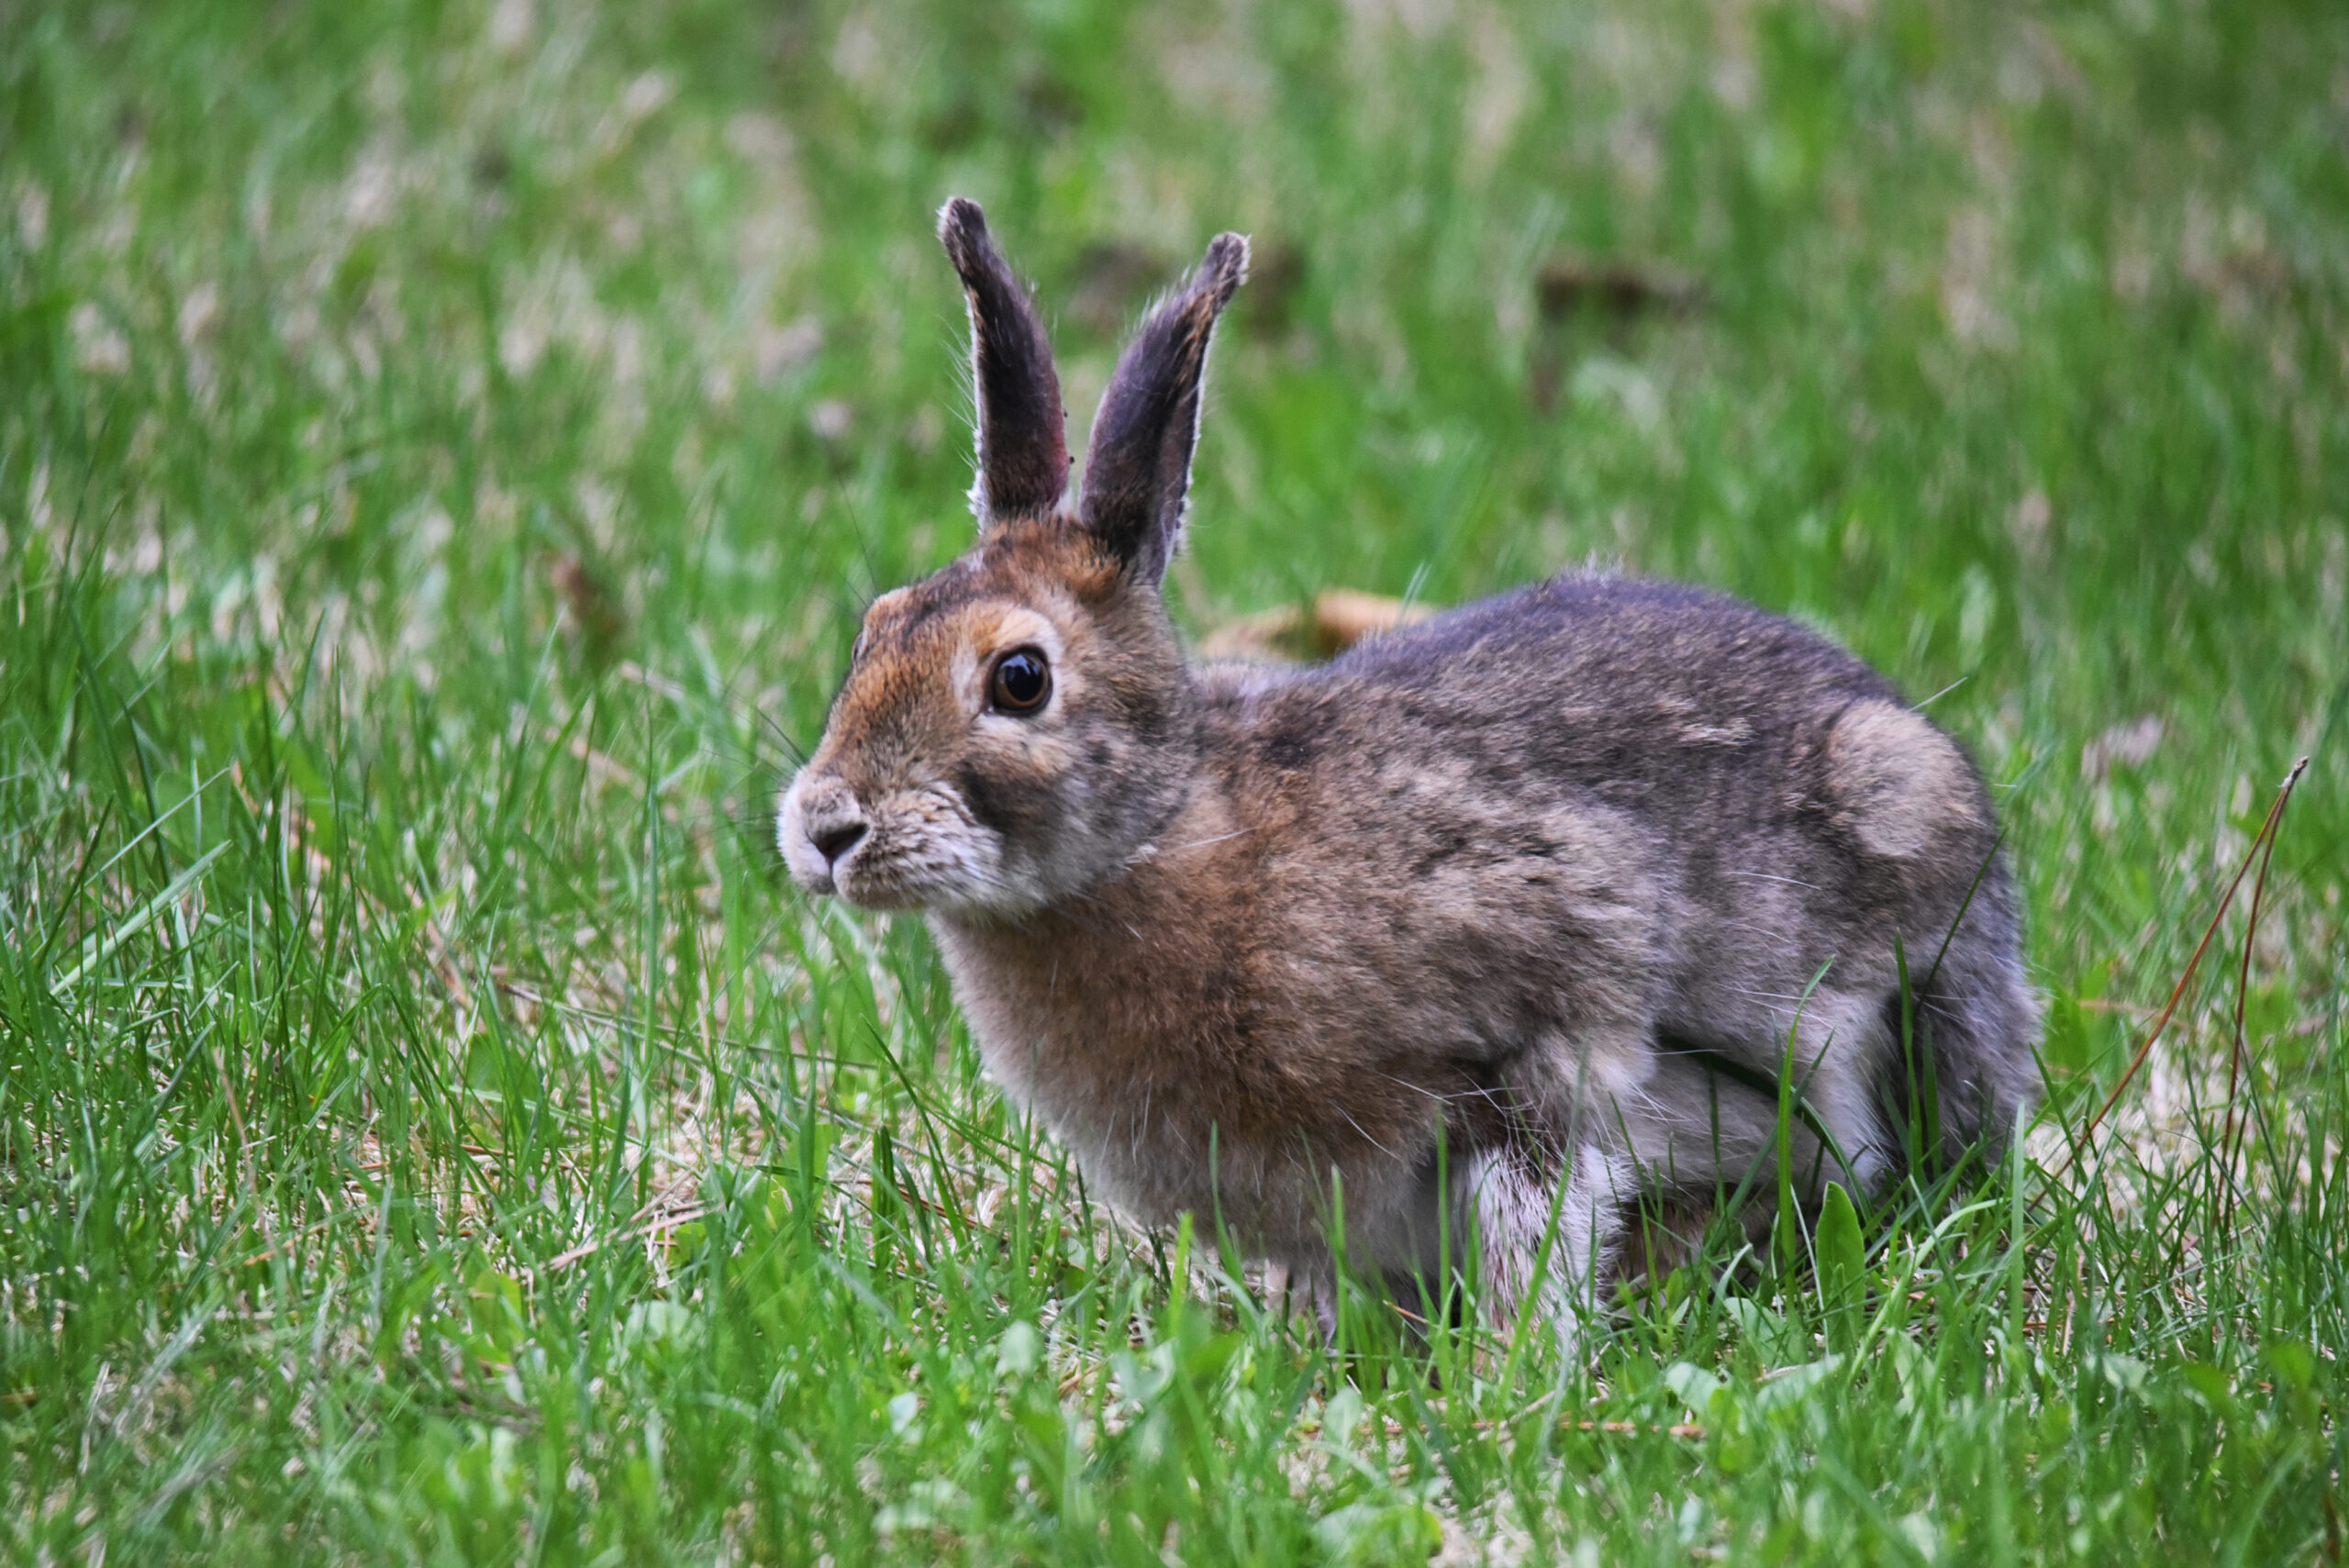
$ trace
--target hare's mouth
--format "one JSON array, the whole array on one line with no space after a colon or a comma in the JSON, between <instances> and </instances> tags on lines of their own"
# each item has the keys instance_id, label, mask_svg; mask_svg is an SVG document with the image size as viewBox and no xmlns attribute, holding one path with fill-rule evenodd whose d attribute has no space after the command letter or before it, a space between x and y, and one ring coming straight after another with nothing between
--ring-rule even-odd
<instances>
[{"instance_id":1,"label":"hare's mouth","mask_svg":"<svg viewBox=\"0 0 2349 1568\"><path fill-rule=\"evenodd\" d=\"M876 910L985 908L997 910L1032 903L1032 895L1006 875L1001 835L975 821L952 788L941 784L907 793L874 814L865 834L829 866L834 892L856 906Z\"/></svg>"},{"instance_id":2,"label":"hare's mouth","mask_svg":"<svg viewBox=\"0 0 2349 1568\"><path fill-rule=\"evenodd\" d=\"M988 857L968 854L965 846L932 842L919 845L863 847L831 868L835 893L853 906L874 911L996 906L1015 901Z\"/></svg>"}]
</instances>

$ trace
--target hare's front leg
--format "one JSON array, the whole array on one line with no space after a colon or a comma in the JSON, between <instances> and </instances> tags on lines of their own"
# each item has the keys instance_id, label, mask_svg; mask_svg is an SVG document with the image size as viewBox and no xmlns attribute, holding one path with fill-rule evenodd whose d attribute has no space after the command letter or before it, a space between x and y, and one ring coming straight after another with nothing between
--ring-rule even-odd
<instances>
[{"instance_id":1,"label":"hare's front leg","mask_svg":"<svg viewBox=\"0 0 2349 1568\"><path fill-rule=\"evenodd\" d=\"M1507 1328L1528 1307L1545 1318L1571 1353L1599 1319L1598 1282L1609 1274L1634 1169L1631 1162L1586 1140L1555 1151L1522 1140L1475 1151L1467 1162L1465 1194L1480 1251L1481 1281L1490 1321Z\"/></svg>"}]
</instances>

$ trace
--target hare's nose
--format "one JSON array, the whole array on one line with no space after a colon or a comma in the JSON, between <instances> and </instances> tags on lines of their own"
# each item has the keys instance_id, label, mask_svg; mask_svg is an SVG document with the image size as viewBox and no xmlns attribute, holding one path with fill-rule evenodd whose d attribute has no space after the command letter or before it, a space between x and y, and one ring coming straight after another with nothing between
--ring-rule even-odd
<instances>
[{"instance_id":1,"label":"hare's nose","mask_svg":"<svg viewBox=\"0 0 2349 1568\"><path fill-rule=\"evenodd\" d=\"M810 841L829 864L835 864L866 835L868 826L863 821L852 820L829 826L810 835Z\"/></svg>"}]
</instances>

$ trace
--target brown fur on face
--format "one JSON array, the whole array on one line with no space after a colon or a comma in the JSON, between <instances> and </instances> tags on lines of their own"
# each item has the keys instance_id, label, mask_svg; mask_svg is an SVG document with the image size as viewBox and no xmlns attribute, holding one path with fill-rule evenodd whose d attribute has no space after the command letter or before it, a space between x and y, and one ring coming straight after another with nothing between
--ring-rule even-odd
<instances>
[{"instance_id":1,"label":"brown fur on face","mask_svg":"<svg viewBox=\"0 0 2349 1568\"><path fill-rule=\"evenodd\" d=\"M820 745L782 799L777 836L800 885L870 907L925 910L992 1076L1069 1144L1092 1186L1148 1224L1190 1213L1313 1283L1327 1280L1340 1244L1352 1263L1404 1281L1466 1252L1496 1318L1532 1306L1567 1331L1598 1308L1598 1284L1621 1270L1626 1212L1698 1213L1736 1189L1772 1190L1780 1072L1791 1059L1802 1124L1788 1134L1798 1193L1878 1191L1911 1155L1948 1161L2006 1132L2032 1095L2036 1007L2022 974L2019 916L1986 787L1962 751L1865 664L1806 629L1727 598L1658 584L1569 574L1379 638L1316 670L1189 668L1168 625L1159 581L1182 532L1208 333L1245 267L1245 243L1227 236L1137 334L1104 395L1083 504L1037 502L1060 448L1031 422L1059 406L1024 293L974 284L985 497L1021 496L1016 510L987 506L974 550L940 573L875 601ZM1050 660L1052 697L1026 717L989 707L994 661L1024 646ZM962 265L985 230L974 209L952 211Z\"/></svg>"},{"instance_id":2,"label":"brown fur on face","mask_svg":"<svg viewBox=\"0 0 2349 1568\"><path fill-rule=\"evenodd\" d=\"M971 554L922 583L885 595L871 606L824 739L783 800L778 838L794 873L811 891L834 892L871 909L935 907L1014 917L1080 891L1128 859L1172 808L1168 783L1197 738L1171 721L1188 690L1177 647L1155 591L1130 583L1069 517L998 524ZM993 711L986 688L997 660L1023 647L1041 651L1052 674L1049 700L1031 716ZM829 824L862 822L864 836L834 861L818 854L812 841Z\"/></svg>"}]
</instances>

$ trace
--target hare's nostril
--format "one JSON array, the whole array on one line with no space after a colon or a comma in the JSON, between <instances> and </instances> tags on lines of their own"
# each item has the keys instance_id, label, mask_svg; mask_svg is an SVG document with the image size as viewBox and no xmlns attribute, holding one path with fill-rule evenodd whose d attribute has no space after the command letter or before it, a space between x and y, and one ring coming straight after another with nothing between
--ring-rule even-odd
<instances>
[{"instance_id":1,"label":"hare's nostril","mask_svg":"<svg viewBox=\"0 0 2349 1568\"><path fill-rule=\"evenodd\" d=\"M868 828L863 821L853 821L829 827L810 835L810 840L829 863L835 863L865 836Z\"/></svg>"}]
</instances>

